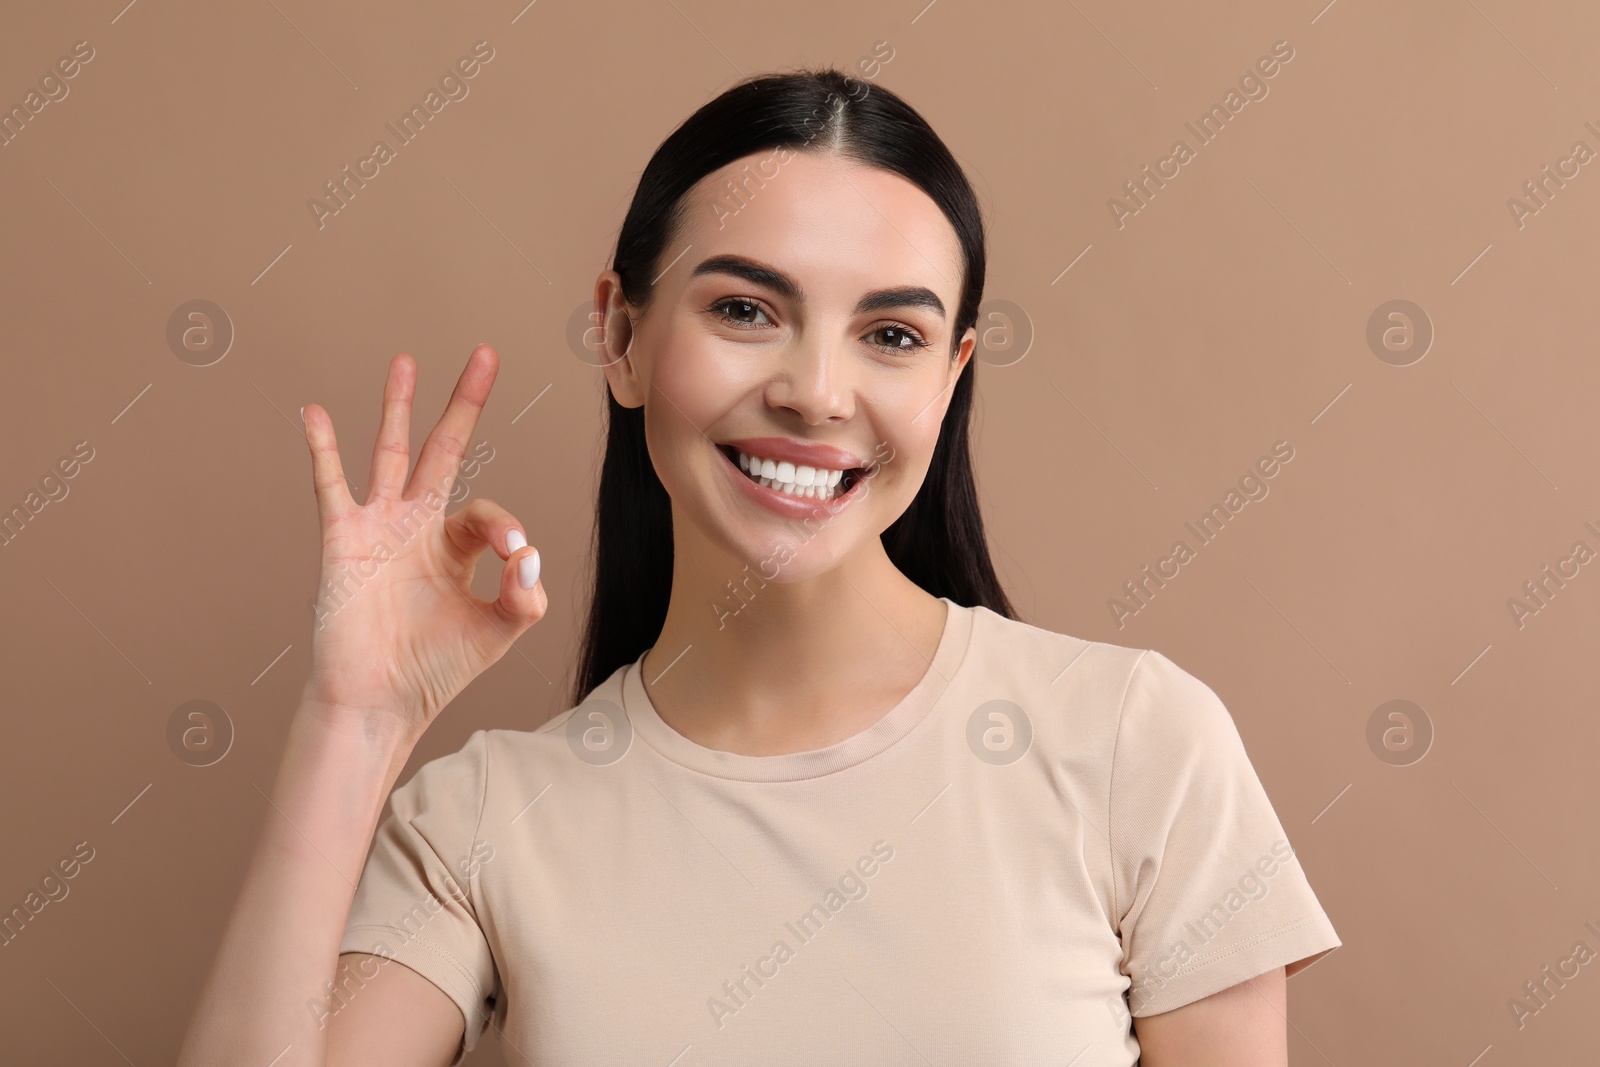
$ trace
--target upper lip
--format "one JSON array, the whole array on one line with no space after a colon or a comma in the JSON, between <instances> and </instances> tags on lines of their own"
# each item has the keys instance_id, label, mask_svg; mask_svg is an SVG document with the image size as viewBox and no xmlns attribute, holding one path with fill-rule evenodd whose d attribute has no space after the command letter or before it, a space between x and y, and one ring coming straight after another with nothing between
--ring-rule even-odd
<instances>
[{"instance_id":1,"label":"upper lip","mask_svg":"<svg viewBox=\"0 0 1600 1067\"><path fill-rule=\"evenodd\" d=\"M728 440L722 444L751 456L830 470L852 470L864 466L863 462L855 455L839 448L816 442L770 437Z\"/></svg>"}]
</instances>

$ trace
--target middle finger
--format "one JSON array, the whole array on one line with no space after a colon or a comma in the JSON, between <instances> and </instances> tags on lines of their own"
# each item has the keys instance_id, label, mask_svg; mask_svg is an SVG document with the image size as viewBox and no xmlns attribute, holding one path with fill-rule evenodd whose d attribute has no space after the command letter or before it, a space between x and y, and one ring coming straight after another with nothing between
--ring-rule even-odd
<instances>
[{"instance_id":1,"label":"middle finger","mask_svg":"<svg viewBox=\"0 0 1600 1067\"><path fill-rule=\"evenodd\" d=\"M462 456L486 401L498 371L498 358L493 348L481 343L471 353L442 416L425 441L416 467L403 499L416 499L430 488L447 498L450 494Z\"/></svg>"}]
</instances>

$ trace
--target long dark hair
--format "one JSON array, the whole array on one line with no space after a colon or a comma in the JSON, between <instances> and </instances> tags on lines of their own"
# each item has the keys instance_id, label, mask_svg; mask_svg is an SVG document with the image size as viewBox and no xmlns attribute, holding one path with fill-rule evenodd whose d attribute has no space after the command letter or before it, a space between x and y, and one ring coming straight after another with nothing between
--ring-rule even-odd
<instances>
[{"instance_id":1,"label":"long dark hair","mask_svg":"<svg viewBox=\"0 0 1600 1067\"><path fill-rule=\"evenodd\" d=\"M902 175L934 200L954 227L964 254L963 290L954 320L953 344L976 322L986 267L984 227L976 195L956 160L922 117L896 94L829 69L755 77L732 87L697 110L660 145L645 168L620 231L612 262L628 304L641 310L648 304L664 248L685 216L685 194L705 175L752 154L777 149L835 151L850 159ZM643 409L622 407L607 388L608 432L598 491L591 598L573 697L576 705L619 667L633 662L656 642L668 610L674 552L670 500L647 455ZM955 385L925 480L907 510L880 535L890 561L925 591L966 606L983 606L1011 619L1016 616L993 570L974 486L968 431L976 360L970 359Z\"/></svg>"}]
</instances>

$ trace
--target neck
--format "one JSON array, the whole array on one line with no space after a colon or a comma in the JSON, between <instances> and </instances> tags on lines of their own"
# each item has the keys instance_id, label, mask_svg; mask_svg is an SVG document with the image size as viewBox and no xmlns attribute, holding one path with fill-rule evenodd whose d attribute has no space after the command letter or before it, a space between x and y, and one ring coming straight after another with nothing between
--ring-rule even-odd
<instances>
[{"instance_id":1,"label":"neck","mask_svg":"<svg viewBox=\"0 0 1600 1067\"><path fill-rule=\"evenodd\" d=\"M793 583L763 577L781 575L773 564L761 570L693 536L676 546L671 597L661 635L643 661L642 677L657 713L678 731L708 747L760 753L817 748L867 727L897 702L926 673L945 625L945 605L900 573L875 537L827 571Z\"/></svg>"}]
</instances>

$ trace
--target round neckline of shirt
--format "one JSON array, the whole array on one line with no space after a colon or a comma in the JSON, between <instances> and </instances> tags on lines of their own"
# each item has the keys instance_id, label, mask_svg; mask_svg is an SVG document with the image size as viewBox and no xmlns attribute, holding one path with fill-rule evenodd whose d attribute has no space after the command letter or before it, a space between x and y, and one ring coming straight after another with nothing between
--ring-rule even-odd
<instances>
[{"instance_id":1,"label":"round neckline of shirt","mask_svg":"<svg viewBox=\"0 0 1600 1067\"><path fill-rule=\"evenodd\" d=\"M641 680L643 655L625 668L622 683L622 704L634 731L661 755L680 765L708 775L729 780L771 782L804 780L830 774L861 764L895 744L925 718L946 691L965 658L972 629L974 610L941 596L947 607L943 631L927 670L907 694L874 724L847 738L820 749L766 756L749 755L707 748L677 732L658 715Z\"/></svg>"}]
</instances>

